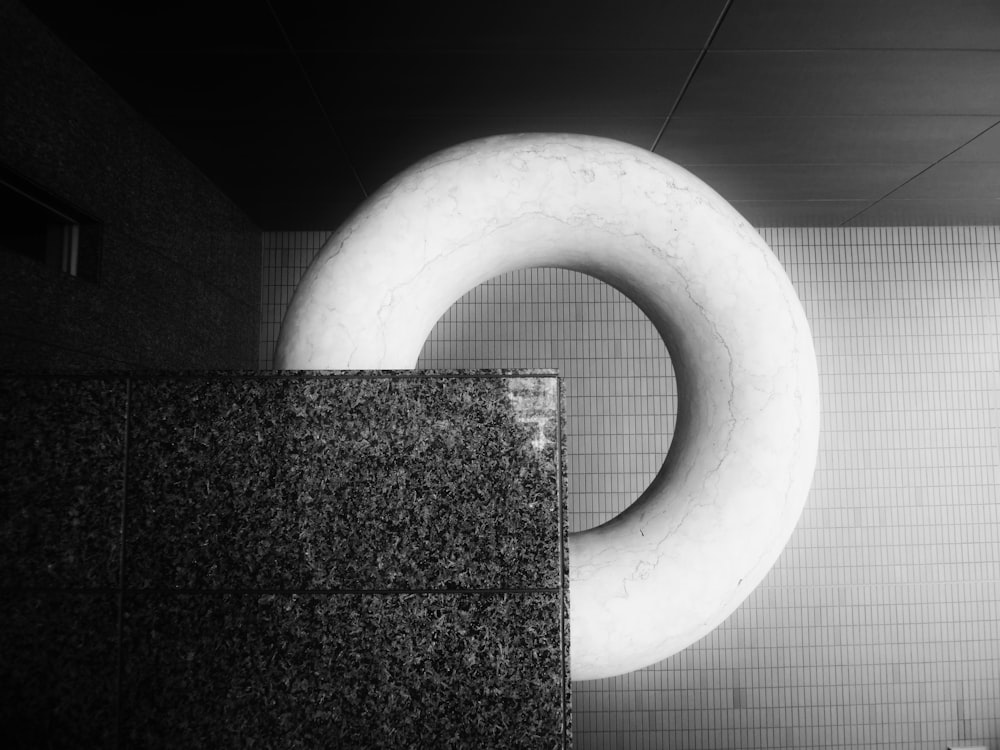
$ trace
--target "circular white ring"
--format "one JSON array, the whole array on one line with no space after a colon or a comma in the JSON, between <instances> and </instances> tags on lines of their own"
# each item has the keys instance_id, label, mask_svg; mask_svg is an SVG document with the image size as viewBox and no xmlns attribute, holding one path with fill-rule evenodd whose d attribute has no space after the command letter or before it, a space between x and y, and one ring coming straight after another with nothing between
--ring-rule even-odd
<instances>
[{"instance_id":1,"label":"circular white ring","mask_svg":"<svg viewBox=\"0 0 1000 750\"><path fill-rule=\"evenodd\" d=\"M301 281L283 323L275 357L279 369L413 369L424 342L438 320L460 295L496 275L526 267L558 266L590 274L622 290L649 316L668 346L678 381L679 411L672 444L658 477L634 504L603 526L570 535L571 668L574 681L611 676L656 663L706 635L726 618L762 579L788 541L809 491L818 446L819 400L815 355L806 317L786 274L762 239L729 204L694 176L659 156L624 143L588 136L537 134L494 137L466 143L433 155L399 175L368 199L330 240Z\"/></svg>"}]
</instances>

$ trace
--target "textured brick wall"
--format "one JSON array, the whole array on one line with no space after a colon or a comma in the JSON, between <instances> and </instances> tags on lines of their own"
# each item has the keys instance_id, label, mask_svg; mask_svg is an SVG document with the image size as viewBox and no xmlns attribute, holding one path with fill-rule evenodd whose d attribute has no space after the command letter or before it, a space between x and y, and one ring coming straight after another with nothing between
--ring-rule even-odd
<instances>
[{"instance_id":1,"label":"textured brick wall","mask_svg":"<svg viewBox=\"0 0 1000 750\"><path fill-rule=\"evenodd\" d=\"M0 252L0 358L6 368L148 367L163 368L254 368L259 315L260 233L230 201L15 0L0 0L0 162L12 171L104 223L100 281L96 283L50 272L27 258Z\"/></svg>"}]
</instances>

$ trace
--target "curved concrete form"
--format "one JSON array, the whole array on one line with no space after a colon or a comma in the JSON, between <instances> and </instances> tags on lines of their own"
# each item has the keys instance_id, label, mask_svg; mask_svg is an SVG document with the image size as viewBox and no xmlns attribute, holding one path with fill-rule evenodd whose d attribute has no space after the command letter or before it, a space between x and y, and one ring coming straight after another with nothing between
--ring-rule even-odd
<instances>
[{"instance_id":1,"label":"curved concrete form","mask_svg":"<svg viewBox=\"0 0 1000 750\"><path fill-rule=\"evenodd\" d=\"M723 621L762 579L782 550L797 521L811 483L818 440L819 402L815 356L806 317L786 274L763 240L719 195L679 166L636 147L596 137L545 134L495 137L463 144L429 157L392 180L364 203L332 238L300 283L281 330L275 361L281 369L350 369L413 368L431 328L457 298L483 281L509 271L532 266L560 266L593 275L626 293L656 325L670 352L678 381L679 413L671 449L656 479L636 502L608 524L570 536L572 673L575 680L612 676L655 663L703 637Z\"/></svg>"}]
</instances>

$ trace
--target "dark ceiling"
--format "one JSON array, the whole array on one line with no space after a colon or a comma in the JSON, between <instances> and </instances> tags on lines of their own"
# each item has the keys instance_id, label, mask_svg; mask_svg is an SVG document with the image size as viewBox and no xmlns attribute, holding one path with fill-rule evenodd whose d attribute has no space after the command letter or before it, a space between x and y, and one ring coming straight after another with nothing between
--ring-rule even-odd
<instances>
[{"instance_id":1,"label":"dark ceiling","mask_svg":"<svg viewBox=\"0 0 1000 750\"><path fill-rule=\"evenodd\" d=\"M563 131L604 135L652 149L702 177L756 225L1000 224L1000 0L529 0L386 3L285 0L122 2L27 0L26 5L265 229L329 229L390 176L435 150L475 137L506 132Z\"/></svg>"}]
</instances>

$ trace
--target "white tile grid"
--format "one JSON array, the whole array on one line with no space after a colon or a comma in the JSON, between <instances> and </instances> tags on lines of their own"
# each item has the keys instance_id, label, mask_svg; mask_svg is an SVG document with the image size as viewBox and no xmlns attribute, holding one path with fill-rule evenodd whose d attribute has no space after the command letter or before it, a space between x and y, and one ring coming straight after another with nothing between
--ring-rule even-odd
<instances>
[{"instance_id":1,"label":"white tile grid","mask_svg":"<svg viewBox=\"0 0 1000 750\"><path fill-rule=\"evenodd\" d=\"M1000 363L998 340L1000 227L907 228L775 229L761 231L786 268L807 310L816 343L824 405L820 455L810 500L790 544L767 579L721 627L691 648L659 664L619 678L575 684L573 704L577 748L737 748L820 747L943 748L947 743L982 744L1000 750L1000 514L998 510ZM434 367L559 367L566 381L572 528L588 528L612 516L639 494L657 470L668 443L677 401L668 357L652 326L630 302L600 282L565 271L536 268L489 281L455 303L429 338L419 364ZM263 341L273 345L281 312L298 277L322 242L319 234L290 233L265 237L265 306Z\"/></svg>"},{"instance_id":2,"label":"white tile grid","mask_svg":"<svg viewBox=\"0 0 1000 750\"><path fill-rule=\"evenodd\" d=\"M264 232L262 239L262 276L261 325L258 369L269 370L273 368L273 354L284 313L290 302L296 286L311 262L330 236L330 231L298 232Z\"/></svg>"}]
</instances>

